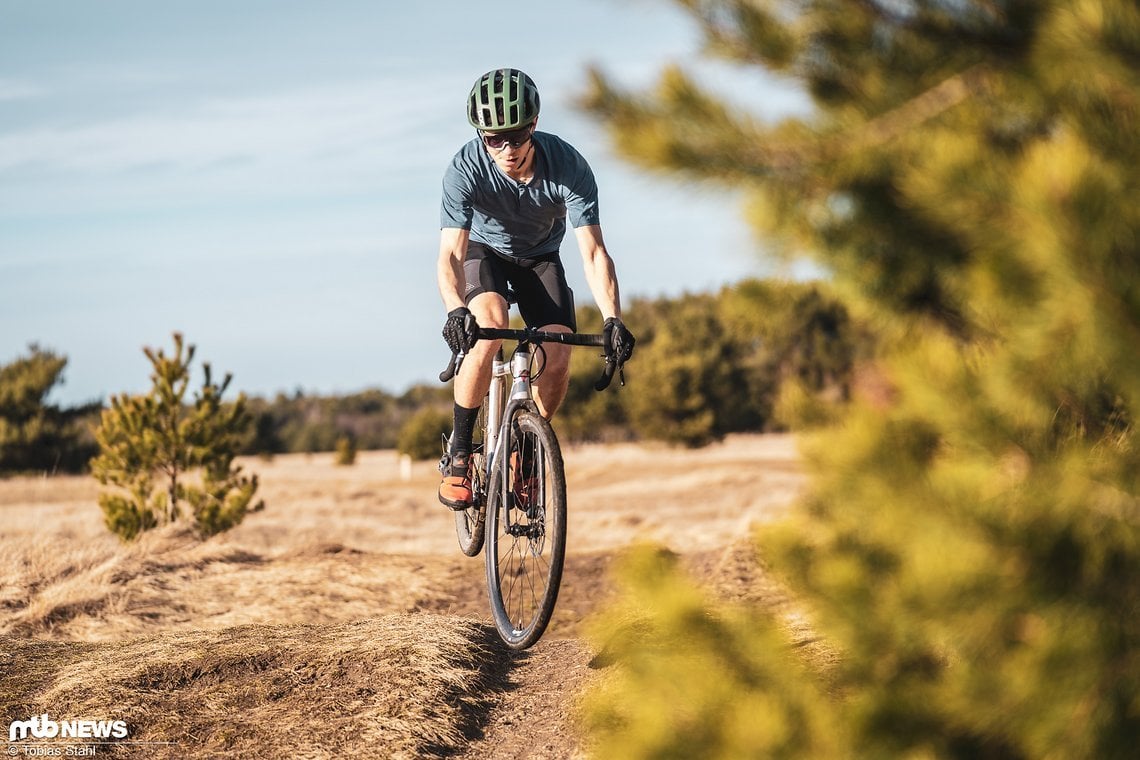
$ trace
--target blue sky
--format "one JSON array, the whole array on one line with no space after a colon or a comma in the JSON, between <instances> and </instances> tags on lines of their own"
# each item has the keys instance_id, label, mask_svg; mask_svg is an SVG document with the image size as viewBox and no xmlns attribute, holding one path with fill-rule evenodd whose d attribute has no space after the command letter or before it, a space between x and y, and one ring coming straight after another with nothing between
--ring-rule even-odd
<instances>
[{"instance_id":1,"label":"blue sky","mask_svg":"<svg viewBox=\"0 0 1140 760\"><path fill-rule=\"evenodd\" d=\"M441 171L457 148L473 134L462 113L469 86L484 70L505 65L522 68L536 80L544 101L540 128L568 139L592 162L601 189L602 225L626 297L672 295L778 271L740 219L739 200L730 194L647 175L616 158L599 126L572 106L593 63L629 85L650 84L663 64L675 61L770 119L806 109L805 99L788 85L701 58L698 26L683 12L667 2L604 0L518 4L267 0L101 0L0 0L0 363L9 362L34 342L68 356L65 383L52 398L69 404L147 388L149 368L142 346L169 347L171 332L180 330L217 372L233 372L235 388L257 396L296 390L337 394L377 386L393 392L433 379L447 359L439 331L443 315L434 280ZM571 235L562 250L579 303L590 300Z\"/></svg>"}]
</instances>

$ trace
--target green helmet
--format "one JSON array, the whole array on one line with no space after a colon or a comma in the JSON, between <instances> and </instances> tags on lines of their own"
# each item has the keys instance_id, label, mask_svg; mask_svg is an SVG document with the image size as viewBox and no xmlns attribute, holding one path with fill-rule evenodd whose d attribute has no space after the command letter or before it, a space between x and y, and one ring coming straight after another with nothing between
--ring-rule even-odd
<instances>
[{"instance_id":1,"label":"green helmet","mask_svg":"<svg viewBox=\"0 0 1140 760\"><path fill-rule=\"evenodd\" d=\"M504 68L489 71L477 80L468 97L468 121L477 129L487 131L498 131L516 129L534 122L539 114L540 103L538 91L532 79L525 73L516 69Z\"/></svg>"}]
</instances>

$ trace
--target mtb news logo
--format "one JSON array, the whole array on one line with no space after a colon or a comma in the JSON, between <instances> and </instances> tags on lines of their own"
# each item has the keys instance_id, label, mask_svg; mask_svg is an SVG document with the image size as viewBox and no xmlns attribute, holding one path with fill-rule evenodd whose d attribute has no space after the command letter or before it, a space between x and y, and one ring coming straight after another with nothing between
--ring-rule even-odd
<instances>
[{"instance_id":1,"label":"mtb news logo","mask_svg":"<svg viewBox=\"0 0 1140 760\"><path fill-rule=\"evenodd\" d=\"M30 736L39 739L70 738L125 739L129 733L127 723L122 720L66 720L54 721L45 713L22 721L12 721L9 726L9 741L13 742L26 739Z\"/></svg>"}]
</instances>

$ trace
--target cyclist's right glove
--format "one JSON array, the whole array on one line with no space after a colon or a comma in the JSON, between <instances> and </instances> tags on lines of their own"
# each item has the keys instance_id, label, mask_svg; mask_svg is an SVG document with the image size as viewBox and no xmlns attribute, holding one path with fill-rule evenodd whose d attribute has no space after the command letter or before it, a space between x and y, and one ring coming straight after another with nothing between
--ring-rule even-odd
<instances>
[{"instance_id":1,"label":"cyclist's right glove","mask_svg":"<svg viewBox=\"0 0 1140 760\"><path fill-rule=\"evenodd\" d=\"M622 365L632 357L636 340L633 335L624 324L620 318L612 317L605 320L603 331L605 356L607 361L615 360L618 365Z\"/></svg>"},{"instance_id":2,"label":"cyclist's right glove","mask_svg":"<svg viewBox=\"0 0 1140 760\"><path fill-rule=\"evenodd\" d=\"M476 337L478 326L474 317L466 307L460 307L449 312L442 333L445 341L453 354L467 354L476 341Z\"/></svg>"}]
</instances>

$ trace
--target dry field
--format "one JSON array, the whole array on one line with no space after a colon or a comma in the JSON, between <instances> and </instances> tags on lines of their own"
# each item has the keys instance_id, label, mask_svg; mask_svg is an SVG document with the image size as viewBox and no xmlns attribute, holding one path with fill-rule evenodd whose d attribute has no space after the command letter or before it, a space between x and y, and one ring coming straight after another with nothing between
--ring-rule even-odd
<instances>
[{"instance_id":1,"label":"dry field","mask_svg":"<svg viewBox=\"0 0 1140 760\"><path fill-rule=\"evenodd\" d=\"M227 534L202 542L176 527L162 529L127 547L103 529L94 479L65 477L0 479L0 728L47 712L53 720L123 720L130 737L94 747L99 755L122 757L324 757L368 755L391 757L575 757L584 750L573 727L574 701L593 679L605 677L580 633L582 621L603 603L609 589L607 570L622 549L641 539L663 544L680 555L688 568L721 597L783 603L779 590L760 570L748 544L749 526L780 515L804 483L791 437L751 435L695 451L628 445L565 447L570 505L568 558L558 607L544 639L531 651L514 655L498 644L487 609L482 558L466 559L456 547L451 514L434 500L437 477L432 463L417 463L406 480L393 452L363 452L353 467L335 467L331 455L293 455L241 463L259 475L267 507Z\"/></svg>"}]
</instances>

